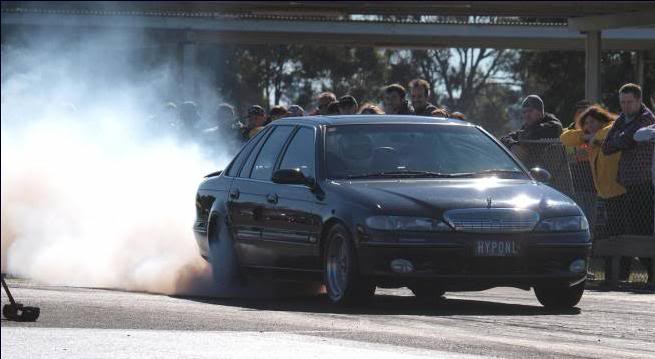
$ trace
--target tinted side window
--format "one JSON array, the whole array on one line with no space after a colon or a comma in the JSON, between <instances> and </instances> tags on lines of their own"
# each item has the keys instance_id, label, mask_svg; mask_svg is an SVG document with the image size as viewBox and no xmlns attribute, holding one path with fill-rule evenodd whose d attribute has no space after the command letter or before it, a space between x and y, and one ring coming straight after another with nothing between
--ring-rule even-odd
<instances>
[{"instance_id":1,"label":"tinted side window","mask_svg":"<svg viewBox=\"0 0 655 359\"><path fill-rule=\"evenodd\" d=\"M273 130L265 129L258 134L259 139L253 150L250 153L246 160L245 164L239 172L238 177L245 178L249 177L252 167L257 156L264 142L265 142L269 135ZM265 130L267 132L262 134Z\"/></svg>"},{"instance_id":2,"label":"tinted side window","mask_svg":"<svg viewBox=\"0 0 655 359\"><path fill-rule=\"evenodd\" d=\"M313 129L305 127L301 127L295 134L288 147L281 162L280 169L298 169L307 177L314 178L315 158L315 138Z\"/></svg>"},{"instance_id":3,"label":"tinted side window","mask_svg":"<svg viewBox=\"0 0 655 359\"><path fill-rule=\"evenodd\" d=\"M246 144L241 151L234 160L232 164L226 173L227 176L236 176L239 170L248 157L248 156L257 143L261 140L262 136L257 136L256 138Z\"/></svg>"},{"instance_id":4,"label":"tinted side window","mask_svg":"<svg viewBox=\"0 0 655 359\"><path fill-rule=\"evenodd\" d=\"M261 149L253 167L250 178L262 180L270 180L272 176L272 171L279 153L293 129L293 126L277 126L268 138Z\"/></svg>"}]
</instances>

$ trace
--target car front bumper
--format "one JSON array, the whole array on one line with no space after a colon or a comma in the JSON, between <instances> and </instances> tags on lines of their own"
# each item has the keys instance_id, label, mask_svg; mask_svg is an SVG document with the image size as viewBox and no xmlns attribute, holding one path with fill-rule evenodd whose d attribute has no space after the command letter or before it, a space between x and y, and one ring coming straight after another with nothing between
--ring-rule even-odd
<instances>
[{"instance_id":1,"label":"car front bumper","mask_svg":"<svg viewBox=\"0 0 655 359\"><path fill-rule=\"evenodd\" d=\"M504 235L500 234L469 234L459 233L407 238L401 235L360 238L358 242L358 254L360 273L379 280L401 285L427 280L438 282L446 287L475 289L502 286L528 287L540 284L563 284L572 285L582 282L586 277L589 257L591 250L588 232L578 233L529 233ZM519 247L518 254L509 256L477 256L475 248L479 240L490 240L514 241ZM399 271L394 269L391 263L396 260L402 260L411 263L411 270ZM585 260L583 269L571 270L573 261Z\"/></svg>"}]
</instances>

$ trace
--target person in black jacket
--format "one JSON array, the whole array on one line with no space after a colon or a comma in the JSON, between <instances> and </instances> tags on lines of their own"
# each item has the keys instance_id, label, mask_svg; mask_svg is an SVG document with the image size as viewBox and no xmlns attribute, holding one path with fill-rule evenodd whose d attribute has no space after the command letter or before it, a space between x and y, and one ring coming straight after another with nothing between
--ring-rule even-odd
<instances>
[{"instance_id":1,"label":"person in black jacket","mask_svg":"<svg viewBox=\"0 0 655 359\"><path fill-rule=\"evenodd\" d=\"M430 84L426 80L420 79L413 79L409 84L410 93L411 99L411 103L414 109L414 114L421 116L432 116L432 113L438 108L428 101L430 94Z\"/></svg>"},{"instance_id":2,"label":"person in black jacket","mask_svg":"<svg viewBox=\"0 0 655 359\"><path fill-rule=\"evenodd\" d=\"M505 136L501 138L501 142L511 149L516 145L520 144L521 140L534 140L555 138L559 138L562 132L562 123L552 114L544 112L544 104L541 98L536 95L529 95L524 100L522 104L522 112L524 124L519 130L511 132Z\"/></svg>"},{"instance_id":3,"label":"person in black jacket","mask_svg":"<svg viewBox=\"0 0 655 359\"><path fill-rule=\"evenodd\" d=\"M641 88L635 84L624 84L619 91L620 104L622 111L614 123L602 145L602 150L605 155L621 152L619 164L618 182L625 187L626 191L624 202L626 207L624 220L628 234L649 236L653 235L652 220L654 201L654 190L652 185L650 168L653 160L653 144L646 142L639 143L634 140L635 132L644 127L655 124L655 115L643 104Z\"/></svg>"},{"instance_id":4,"label":"person in black jacket","mask_svg":"<svg viewBox=\"0 0 655 359\"><path fill-rule=\"evenodd\" d=\"M554 143L540 143L535 140L554 139L559 139L562 132L561 122L552 114L544 112L544 103L538 95L530 95L525 98L522 104L522 112L524 124L519 130L512 132L500 139L528 168L540 167L549 171L552 175L551 185L565 193L572 193L572 181L565 154L562 146Z\"/></svg>"}]
</instances>

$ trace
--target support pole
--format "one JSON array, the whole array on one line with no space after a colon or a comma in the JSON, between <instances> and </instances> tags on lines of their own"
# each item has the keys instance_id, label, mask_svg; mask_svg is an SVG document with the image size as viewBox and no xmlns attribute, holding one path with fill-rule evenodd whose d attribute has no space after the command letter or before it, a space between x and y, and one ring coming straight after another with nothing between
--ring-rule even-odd
<instances>
[{"instance_id":1,"label":"support pole","mask_svg":"<svg viewBox=\"0 0 655 359\"><path fill-rule=\"evenodd\" d=\"M195 70L197 50L197 45L195 42L195 37L193 32L187 32L187 40L181 44L182 50L182 65L181 63L182 71L182 90L183 100L195 100L195 89L196 85L195 76Z\"/></svg>"},{"instance_id":2,"label":"support pole","mask_svg":"<svg viewBox=\"0 0 655 359\"><path fill-rule=\"evenodd\" d=\"M600 89L601 77L600 68L601 46L601 31L590 31L586 33L585 52L585 98L593 103L600 102Z\"/></svg>"}]
</instances>

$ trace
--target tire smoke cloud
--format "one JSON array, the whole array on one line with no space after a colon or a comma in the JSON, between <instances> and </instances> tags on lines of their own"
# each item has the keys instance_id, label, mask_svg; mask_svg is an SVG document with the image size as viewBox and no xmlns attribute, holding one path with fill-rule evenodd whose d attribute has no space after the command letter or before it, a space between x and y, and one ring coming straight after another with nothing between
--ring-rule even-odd
<instances>
[{"instance_id":1,"label":"tire smoke cloud","mask_svg":"<svg viewBox=\"0 0 655 359\"><path fill-rule=\"evenodd\" d=\"M203 176L225 166L232 154L221 148L206 149L206 145L183 139L158 117L167 101L181 102L190 99L174 97L180 89L174 59L158 61L156 65L144 64L133 51L134 34L91 34L71 36L42 35L3 40L2 55L1 143L2 271L47 284L100 287L173 294L205 291L211 284L211 272L198 254L192 231L195 191ZM209 114L220 102L209 86L198 84L202 97L194 100Z\"/></svg>"}]
</instances>

